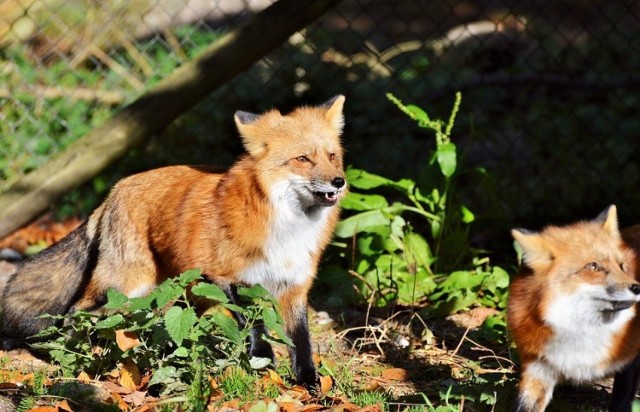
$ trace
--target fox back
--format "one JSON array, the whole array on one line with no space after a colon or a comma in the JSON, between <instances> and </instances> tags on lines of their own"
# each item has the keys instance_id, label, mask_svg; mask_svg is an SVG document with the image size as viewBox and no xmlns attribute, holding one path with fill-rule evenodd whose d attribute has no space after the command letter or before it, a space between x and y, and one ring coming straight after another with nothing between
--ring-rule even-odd
<instances>
[{"instance_id":1,"label":"fox back","mask_svg":"<svg viewBox=\"0 0 640 412\"><path fill-rule=\"evenodd\" d=\"M585 382L595 380L622 370L636 358L640 349L640 325L636 304L640 299L640 285L636 279L636 254L618 230L615 205L597 219L561 227L551 226L538 233L516 230L511 233L523 250L522 268L511 284L508 311L509 326L522 363L522 375L520 386L519 408L526 411L543 410L550 400L555 384L561 381Z\"/></svg>"},{"instance_id":2,"label":"fox back","mask_svg":"<svg viewBox=\"0 0 640 412\"><path fill-rule=\"evenodd\" d=\"M216 173L209 167L179 166L166 167L131 176L118 182L102 205L94 211L86 223L58 244L23 264L7 285L1 302L0 327L5 336L26 337L48 326L51 320L35 318L43 313L62 314L78 309L91 310L103 305L107 290L114 288L131 297L144 295L165 279L192 268L200 268L208 280L222 286L233 299L233 286L261 284L279 300L288 330L303 348L309 345L308 353L292 353L294 357L305 357L303 364L296 365L296 371L305 383L315 378L306 328L306 299L322 252L328 243L338 219L338 201L346 192L341 141L343 96L337 96L323 105L302 107L284 116L275 109L260 115L239 111L234 115L246 152L226 173ZM273 353L263 345L258 346L265 356L272 357Z\"/></svg>"}]
</instances>

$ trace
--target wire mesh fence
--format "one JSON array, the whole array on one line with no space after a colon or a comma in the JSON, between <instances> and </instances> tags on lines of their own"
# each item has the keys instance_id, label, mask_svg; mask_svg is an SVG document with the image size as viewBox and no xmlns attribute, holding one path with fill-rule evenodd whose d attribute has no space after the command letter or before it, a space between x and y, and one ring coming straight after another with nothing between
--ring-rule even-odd
<instances>
[{"instance_id":1,"label":"wire mesh fence","mask_svg":"<svg viewBox=\"0 0 640 412\"><path fill-rule=\"evenodd\" d=\"M618 203L625 224L640 220L640 214L633 205L640 203L637 131L640 127L638 104L640 56L640 3L630 0L508 1L346 0L175 122L167 131L114 167L107 178L94 181L93 190L105 190L118 175L170 163L204 163L229 164L241 149L233 128L232 114L236 109L259 111L276 106L285 109L303 103L318 103L339 92L347 96L345 141L348 162L371 171L397 177L419 174L433 144L431 137L405 118L384 96L388 92L437 114L447 115L456 90L463 91L462 110L453 133L470 172L460 184L486 227L498 232L515 223L534 227L544 222L570 220L591 215L611 203ZM12 179L37 167L215 40L273 2L269 0L139 0L125 1L61 0L1 0L0 5L0 180L10 184ZM488 174L472 171L483 167Z\"/></svg>"}]
</instances>

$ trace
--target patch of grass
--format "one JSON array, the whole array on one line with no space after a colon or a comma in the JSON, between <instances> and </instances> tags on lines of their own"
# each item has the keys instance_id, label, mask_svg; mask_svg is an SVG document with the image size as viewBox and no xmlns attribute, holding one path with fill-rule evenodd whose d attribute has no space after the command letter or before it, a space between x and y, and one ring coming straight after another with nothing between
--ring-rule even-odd
<instances>
[{"instance_id":1,"label":"patch of grass","mask_svg":"<svg viewBox=\"0 0 640 412\"><path fill-rule=\"evenodd\" d=\"M290 340L284 333L281 320L274 307L276 303L261 286L238 289L238 294L248 300L247 305L242 307L232 304L220 288L210 283L200 283L190 288L194 282L203 281L199 271L188 271L178 277L164 282L148 296L141 298L129 298L114 290L108 291L108 301L104 308L119 311L99 318L93 313L79 312L71 314L63 326L49 328L35 338L42 340L31 345L38 350L46 351L65 377L72 378L83 375L98 380L117 378L118 384L130 390L150 390L164 398L183 397L191 410L205 410L212 388L208 376L219 376L221 387L226 397L239 398L248 401L259 393L256 389L257 376L254 370L263 368L269 364L247 356L246 346L251 326L256 322L263 322L274 333L269 339L275 343L290 344ZM198 317L188 294L214 302L221 307L241 313L247 321L246 328L241 329L231 317L219 310L213 310ZM278 390L267 386L262 394L276 395ZM40 386L34 385L34 395L38 396ZM22 401L31 402L28 397Z\"/></svg>"}]
</instances>

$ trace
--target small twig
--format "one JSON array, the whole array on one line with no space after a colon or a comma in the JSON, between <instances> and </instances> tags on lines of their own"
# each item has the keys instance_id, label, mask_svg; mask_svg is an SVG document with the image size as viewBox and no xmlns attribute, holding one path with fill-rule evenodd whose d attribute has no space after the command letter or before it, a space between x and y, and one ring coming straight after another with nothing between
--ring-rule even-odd
<instances>
[{"instance_id":1,"label":"small twig","mask_svg":"<svg viewBox=\"0 0 640 412\"><path fill-rule=\"evenodd\" d=\"M112 71L120 76L128 82L134 89L139 91L144 89L144 83L134 75L132 74L124 67L96 45L90 45L89 48L90 53L107 65Z\"/></svg>"},{"instance_id":2,"label":"small twig","mask_svg":"<svg viewBox=\"0 0 640 412\"><path fill-rule=\"evenodd\" d=\"M453 352L452 351L451 357L452 357L456 356L464 340L466 339L467 335L471 328L471 325L469 325L466 329L464 333ZM473 321L475 314L471 316L473 317L472 318L471 321ZM469 322L470 324L472 323L470 322Z\"/></svg>"},{"instance_id":3,"label":"small twig","mask_svg":"<svg viewBox=\"0 0 640 412\"><path fill-rule=\"evenodd\" d=\"M11 98L17 92L33 94L35 96L48 99L63 98L74 100L99 101L111 105L116 105L124 102L126 97L124 93L116 91L98 90L86 88L69 88L57 86L39 86L25 85L15 89L0 88L0 98Z\"/></svg>"},{"instance_id":4,"label":"small twig","mask_svg":"<svg viewBox=\"0 0 640 412\"><path fill-rule=\"evenodd\" d=\"M147 78L151 77L155 73L151 65L148 61L145 55L138 50L131 40L120 28L114 27L113 33L115 36L118 42L127 52L131 58L135 61L137 66L141 71Z\"/></svg>"},{"instance_id":5,"label":"small twig","mask_svg":"<svg viewBox=\"0 0 640 412\"><path fill-rule=\"evenodd\" d=\"M181 45L179 41L173 32L173 31L167 28L163 30L163 34L168 44L169 44L180 60L182 62L190 60Z\"/></svg>"}]
</instances>

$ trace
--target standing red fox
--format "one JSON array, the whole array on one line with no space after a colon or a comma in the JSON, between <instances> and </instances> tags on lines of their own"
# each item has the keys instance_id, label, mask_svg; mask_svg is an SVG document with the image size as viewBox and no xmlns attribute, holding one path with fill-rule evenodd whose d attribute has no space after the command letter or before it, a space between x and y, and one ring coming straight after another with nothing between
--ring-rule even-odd
<instances>
[{"instance_id":1,"label":"standing red fox","mask_svg":"<svg viewBox=\"0 0 640 412\"><path fill-rule=\"evenodd\" d=\"M217 174L205 167L177 166L161 168L125 178L116 185L102 205L95 210L86 222L59 243L23 263L7 285L1 302L0 333L8 337L25 338L50 325L51 320L35 318L43 313L63 314L76 310L95 310L104 304L107 289L114 288L131 297L145 295L165 279L192 268L200 268L207 279L223 288L232 301L236 300L235 285L261 284L279 301L286 331L296 346L289 351L298 382L309 386L317 383L307 323L307 295L317 270L319 259L331 236L338 219L339 210L337 204L346 191L340 135L343 127L343 96L337 96L320 106L299 108L284 117L276 109L260 115L238 111L234 117L247 152L225 173ZM250 355L274 358L270 345L260 337L267 333L262 325L252 331Z\"/></svg>"},{"instance_id":2,"label":"standing red fox","mask_svg":"<svg viewBox=\"0 0 640 412\"><path fill-rule=\"evenodd\" d=\"M511 233L523 250L523 263L518 275L511 284L508 308L508 322L521 360L522 370L517 407L518 411L543 411L551 399L554 387L559 381L587 382L615 374L610 411L630 411L640 378L640 317L637 303L640 299L640 284L638 280L638 258L640 251L640 225L619 232L615 205L611 206L597 219L562 227L551 226L538 233L514 229Z\"/></svg>"}]
</instances>

